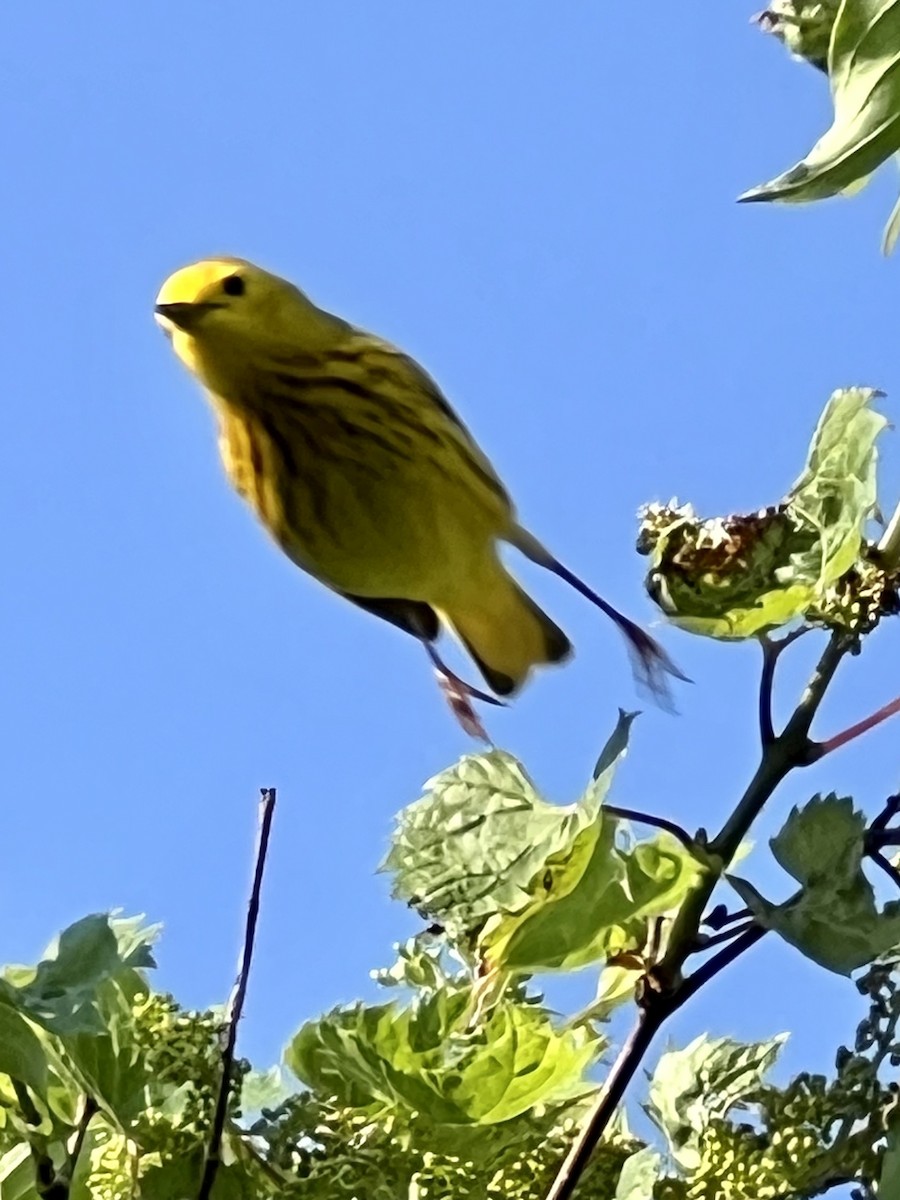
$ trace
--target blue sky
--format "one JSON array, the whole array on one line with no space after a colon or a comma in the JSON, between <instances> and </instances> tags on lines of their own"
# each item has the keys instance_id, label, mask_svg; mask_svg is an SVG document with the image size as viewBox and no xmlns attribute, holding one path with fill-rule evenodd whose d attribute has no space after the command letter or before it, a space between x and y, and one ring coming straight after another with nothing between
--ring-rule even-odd
<instances>
[{"instance_id":1,"label":"blue sky","mask_svg":"<svg viewBox=\"0 0 900 1200\"><path fill-rule=\"evenodd\" d=\"M118 906L165 922L159 981L192 1005L220 1000L231 982L242 923L259 785L277 785L280 799L242 1049L264 1065L305 1017L373 990L367 976L415 926L375 873L396 811L417 796L421 782L471 747L445 710L418 647L318 588L275 552L221 476L209 412L151 319L153 297L166 274L191 259L224 252L252 258L296 281L319 302L403 345L433 372L507 480L525 520L575 569L642 621L654 619L633 545L637 505L676 494L711 515L775 502L799 472L813 424L833 387L870 383L900 397L896 320L899 261L883 261L877 247L895 183L889 171L859 197L805 209L735 205L735 195L793 163L829 123L827 86L747 24L755 4L639 7L501 0L491 4L214 4L131 6L54 3L5 10L0 41L4 371L4 585L0 591L5 834L0 961L33 960L54 930L88 911ZM716 646L672 630L662 636L695 685L679 691L680 717L647 711L616 787L617 802L716 829L755 765L755 646ZM636 704L625 652L612 626L560 582L525 564L519 572L577 643L575 662L538 678L509 711L487 714L496 741L521 757L550 798L576 798L617 711ZM683 1042L704 1028L751 1038L794 1029L786 1063L823 1068L862 1012L852 984L808 967L771 938L681 1014L671 1036ZM782 789L745 871L773 894L789 885L766 861L764 837L817 788L850 792L871 809L897 785L896 728L885 727ZM884 628L862 658L847 665L822 716L823 733L856 719L898 692L897 629ZM896 436L883 439L884 504L900 495ZM801 643L784 671L783 712L812 657Z\"/></svg>"}]
</instances>

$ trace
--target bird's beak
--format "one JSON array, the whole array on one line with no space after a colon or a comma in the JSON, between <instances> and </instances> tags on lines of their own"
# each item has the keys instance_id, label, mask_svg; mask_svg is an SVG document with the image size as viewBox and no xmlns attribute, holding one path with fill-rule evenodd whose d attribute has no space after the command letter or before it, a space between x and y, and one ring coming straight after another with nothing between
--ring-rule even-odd
<instances>
[{"instance_id":1,"label":"bird's beak","mask_svg":"<svg viewBox=\"0 0 900 1200\"><path fill-rule=\"evenodd\" d=\"M175 302L156 305L154 311L156 317L170 323L178 329L187 332L192 331L205 314L212 309L221 307L217 304L208 302Z\"/></svg>"}]
</instances>

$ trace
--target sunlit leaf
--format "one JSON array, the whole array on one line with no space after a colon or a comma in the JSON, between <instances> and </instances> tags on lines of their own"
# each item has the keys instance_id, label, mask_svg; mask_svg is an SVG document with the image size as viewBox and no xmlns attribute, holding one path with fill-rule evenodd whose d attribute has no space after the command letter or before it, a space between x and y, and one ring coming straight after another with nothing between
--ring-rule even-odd
<instances>
[{"instance_id":1,"label":"sunlit leaf","mask_svg":"<svg viewBox=\"0 0 900 1200\"><path fill-rule=\"evenodd\" d=\"M661 1154L649 1147L645 1147L628 1158L623 1167L615 1194L614 1200L654 1200L654 1187L660 1176Z\"/></svg>"},{"instance_id":2,"label":"sunlit leaf","mask_svg":"<svg viewBox=\"0 0 900 1200\"><path fill-rule=\"evenodd\" d=\"M832 32L828 56L828 67L834 106L834 123L800 163L769 182L744 193L742 201L809 201L836 195L869 176L881 164L900 148L900 74L896 68L900 57L900 0L842 0Z\"/></svg>"},{"instance_id":3,"label":"sunlit leaf","mask_svg":"<svg viewBox=\"0 0 900 1200\"><path fill-rule=\"evenodd\" d=\"M542 1010L500 1000L476 1029L467 1028L470 994L445 991L410 1005L356 1006L338 1010L303 1026L286 1050L287 1065L306 1083L355 1107L401 1105L408 1110L422 1112L435 1122L457 1124L505 1122L537 1105L591 1090L582 1075L603 1047L595 1034L585 1027L556 1031Z\"/></svg>"},{"instance_id":4,"label":"sunlit leaf","mask_svg":"<svg viewBox=\"0 0 900 1200\"><path fill-rule=\"evenodd\" d=\"M672 1155L681 1167L689 1171L697 1168L701 1159L697 1149L699 1136L711 1120L725 1117L729 1111L754 1091L777 1057L788 1035L780 1035L766 1042L743 1044L727 1038L710 1039L705 1033L682 1049L668 1051L662 1055L651 1080L648 1113L666 1135Z\"/></svg>"}]
</instances>

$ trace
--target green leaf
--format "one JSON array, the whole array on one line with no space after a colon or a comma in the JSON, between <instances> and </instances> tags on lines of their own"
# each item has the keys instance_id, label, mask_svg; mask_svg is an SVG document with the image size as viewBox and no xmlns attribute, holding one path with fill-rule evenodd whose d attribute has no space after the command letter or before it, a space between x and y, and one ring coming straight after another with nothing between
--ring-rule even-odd
<instances>
[{"instance_id":1,"label":"green leaf","mask_svg":"<svg viewBox=\"0 0 900 1200\"><path fill-rule=\"evenodd\" d=\"M83 918L65 930L46 951L43 959L33 971L6 972L7 980L15 979L16 1002L34 1019L54 1033L103 1032L104 1024L96 1003L97 989L104 981L154 964L146 941L153 932L145 930L142 938L132 921L117 921L102 913Z\"/></svg>"},{"instance_id":2,"label":"green leaf","mask_svg":"<svg viewBox=\"0 0 900 1200\"><path fill-rule=\"evenodd\" d=\"M825 602L829 591L859 559L867 521L876 505L876 440L887 420L870 405L881 394L871 389L853 388L834 392L822 414L810 446L805 469L781 505L751 514L699 520L689 505L678 508L652 506L645 511L639 546L652 557L647 590L674 623L692 632L720 639L745 639L810 613Z\"/></svg>"},{"instance_id":3,"label":"green leaf","mask_svg":"<svg viewBox=\"0 0 900 1200\"><path fill-rule=\"evenodd\" d=\"M629 849L615 844L622 823L604 813L602 805L627 744L634 715L620 710L618 722L600 757L587 792L577 804L564 808L547 803L539 796L518 761L501 751L469 756L429 783L426 796L401 814L385 867L394 872L394 892L445 928L450 938L471 949L467 936L476 935L479 953L492 973L571 969L642 943L646 919L672 910L697 881L702 868L677 840L665 833Z\"/></svg>"},{"instance_id":4,"label":"green leaf","mask_svg":"<svg viewBox=\"0 0 900 1200\"><path fill-rule=\"evenodd\" d=\"M48 1079L47 1049L36 1030L23 1014L0 993L0 1072L29 1087L39 1096L45 1096Z\"/></svg>"},{"instance_id":5,"label":"green leaf","mask_svg":"<svg viewBox=\"0 0 900 1200\"><path fill-rule=\"evenodd\" d=\"M862 870L866 817L854 811L851 799L832 796L816 797L802 809L794 808L781 832L770 843L777 861L802 885L800 893L780 905L766 900L749 881L728 876L731 883L762 925L773 930L814 962L840 974L849 974L900 944L900 901L890 901L879 913L872 888Z\"/></svg>"},{"instance_id":6,"label":"green leaf","mask_svg":"<svg viewBox=\"0 0 900 1200\"><path fill-rule=\"evenodd\" d=\"M661 1155L650 1147L645 1147L629 1157L623 1166L615 1194L614 1200L654 1200L654 1186L660 1177Z\"/></svg>"},{"instance_id":7,"label":"green leaf","mask_svg":"<svg viewBox=\"0 0 900 1200\"><path fill-rule=\"evenodd\" d=\"M629 852L614 845L618 823L599 813L593 825L574 840L569 851L548 864L546 872L529 905L519 913L499 916L487 923L478 944L488 966L494 970L528 973L551 970L574 970L614 954L642 948L648 918L672 911L698 882L703 869L675 837L663 832Z\"/></svg>"},{"instance_id":8,"label":"green leaf","mask_svg":"<svg viewBox=\"0 0 900 1200\"><path fill-rule=\"evenodd\" d=\"M469 755L427 783L423 798L400 813L391 846L382 868L394 873L392 893L443 926L454 941L478 929L489 916L501 910L516 911L528 901L528 888L548 858L568 843L585 819L579 806L562 808L542 800L519 762L506 752L495 750L485 754Z\"/></svg>"},{"instance_id":9,"label":"green leaf","mask_svg":"<svg viewBox=\"0 0 900 1200\"><path fill-rule=\"evenodd\" d=\"M805 202L835 195L864 180L900 147L900 0L842 0L834 26L827 60L834 106L834 123L800 163L767 183L752 189L739 198L744 201L779 201Z\"/></svg>"},{"instance_id":10,"label":"green leaf","mask_svg":"<svg viewBox=\"0 0 900 1200\"><path fill-rule=\"evenodd\" d=\"M892 1110L888 1121L886 1150L882 1159L878 1184L878 1196L884 1200L893 1200L900 1195L900 1110L895 1106Z\"/></svg>"},{"instance_id":11,"label":"green leaf","mask_svg":"<svg viewBox=\"0 0 900 1200\"><path fill-rule=\"evenodd\" d=\"M266 1109L274 1108L285 1100L290 1093L286 1083L283 1069L276 1065L266 1071L252 1070L245 1076L241 1089L240 1109L243 1115L254 1114Z\"/></svg>"},{"instance_id":12,"label":"green leaf","mask_svg":"<svg viewBox=\"0 0 900 1200\"><path fill-rule=\"evenodd\" d=\"M728 1112L756 1090L765 1074L774 1063L788 1035L782 1034L766 1042L743 1044L727 1038L710 1039L705 1033L681 1050L668 1051L662 1055L651 1080L647 1112L667 1137L672 1155L681 1167L689 1172L697 1169L701 1160L698 1145L701 1134L712 1120L723 1119Z\"/></svg>"},{"instance_id":13,"label":"green leaf","mask_svg":"<svg viewBox=\"0 0 900 1200\"><path fill-rule=\"evenodd\" d=\"M0 1156L0 1197L4 1200L39 1200L35 1185L35 1169L29 1146L23 1142Z\"/></svg>"},{"instance_id":14,"label":"green leaf","mask_svg":"<svg viewBox=\"0 0 900 1200\"><path fill-rule=\"evenodd\" d=\"M404 1008L396 1004L373 1007L358 1005L336 1011L303 1026L285 1051L286 1062L298 1077L323 1095L335 1095L340 1103L360 1108L400 1105L408 1112L423 1112L431 1121L448 1124L495 1124L523 1114L538 1104L570 1097L591 1089L582 1076L603 1047L596 1034L585 1028L557 1031L541 1009L504 1000L498 1002L478 1028L467 1027L472 998L467 990L444 991Z\"/></svg>"}]
</instances>

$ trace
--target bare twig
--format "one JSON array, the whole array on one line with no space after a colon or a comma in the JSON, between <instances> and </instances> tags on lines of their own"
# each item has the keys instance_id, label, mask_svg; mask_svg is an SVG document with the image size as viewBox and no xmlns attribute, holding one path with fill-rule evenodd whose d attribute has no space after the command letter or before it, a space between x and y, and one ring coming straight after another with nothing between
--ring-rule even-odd
<instances>
[{"instance_id":1,"label":"bare twig","mask_svg":"<svg viewBox=\"0 0 900 1200\"><path fill-rule=\"evenodd\" d=\"M696 941L691 953L701 953L709 950L716 946L730 941L745 934L755 927L756 923L753 919L735 928L726 928L720 932L712 935L698 934Z\"/></svg>"},{"instance_id":2,"label":"bare twig","mask_svg":"<svg viewBox=\"0 0 900 1200\"><path fill-rule=\"evenodd\" d=\"M680 1008L703 986L713 978L722 970L762 938L767 931L762 927L754 923L723 949L700 967L683 982L676 995L675 1008Z\"/></svg>"},{"instance_id":3,"label":"bare twig","mask_svg":"<svg viewBox=\"0 0 900 1200\"><path fill-rule=\"evenodd\" d=\"M878 850L870 850L867 856L888 875L898 888L900 888L900 871Z\"/></svg>"},{"instance_id":4,"label":"bare twig","mask_svg":"<svg viewBox=\"0 0 900 1200\"><path fill-rule=\"evenodd\" d=\"M690 851L696 850L696 842L685 829L676 823L668 819L623 807L603 804L603 812L615 817L658 828L670 833Z\"/></svg>"},{"instance_id":5,"label":"bare twig","mask_svg":"<svg viewBox=\"0 0 900 1200\"><path fill-rule=\"evenodd\" d=\"M758 639L763 653L763 662L759 690L759 722L761 743L764 749L776 740L773 719L773 689L776 665L782 652L796 640L810 631L808 626L803 626L790 632L779 639L772 639L765 633L760 634Z\"/></svg>"},{"instance_id":6,"label":"bare twig","mask_svg":"<svg viewBox=\"0 0 900 1200\"><path fill-rule=\"evenodd\" d=\"M213 1121L197 1200L209 1200L220 1164L221 1144L226 1120L231 1089L237 1032L243 1009L253 953L263 877L276 798L276 789L263 788L259 804L259 821L253 878L246 920L244 937L237 978L227 1004L223 1028L222 1070Z\"/></svg>"},{"instance_id":7,"label":"bare twig","mask_svg":"<svg viewBox=\"0 0 900 1200\"><path fill-rule=\"evenodd\" d=\"M773 691L775 670L779 653L777 643L773 643L767 636L761 635L760 642L763 654L763 664L760 679L758 704L760 737L762 746L766 748L774 742L776 737L773 719Z\"/></svg>"}]
</instances>

